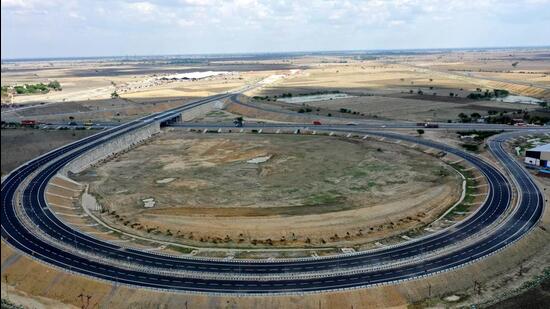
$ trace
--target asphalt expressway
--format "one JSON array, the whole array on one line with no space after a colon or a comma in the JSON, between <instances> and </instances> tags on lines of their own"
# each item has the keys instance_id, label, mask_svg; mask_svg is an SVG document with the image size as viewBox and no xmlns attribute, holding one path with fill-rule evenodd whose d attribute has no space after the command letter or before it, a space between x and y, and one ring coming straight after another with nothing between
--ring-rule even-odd
<instances>
[{"instance_id":1,"label":"asphalt expressway","mask_svg":"<svg viewBox=\"0 0 550 309\"><path fill-rule=\"evenodd\" d=\"M250 261L173 257L121 247L72 229L54 215L45 201L45 191L48 181L70 161L97 146L128 132L158 121L162 121L200 105L229 96L228 94L201 100L176 109L142 118L97 134L50 152L20 167L6 177L2 183L2 238L15 248L53 266L99 279L136 286L171 290L231 294L297 293L360 287L400 281L454 269L495 253L519 239L535 226L542 215L544 203L541 192L521 166L501 147L505 136L492 139L488 142L490 152L514 175L514 182L485 161L470 153L428 140L386 132L374 131L358 126L343 128L316 126L317 130L341 130L402 140L435 148L462 157L481 171L487 179L489 187L487 200L473 216L449 229L397 246L361 253L323 258L313 258L279 261ZM517 186L521 202L513 209L511 204L512 186ZM32 228L23 222L17 207L21 209L31 223ZM113 266L112 261L116 261L126 266ZM39 233L54 241L46 241ZM264 128L272 128L267 124L260 124ZM372 265L387 265L380 269ZM66 250L67 245L77 250ZM395 261L406 262L392 265Z\"/></svg>"}]
</instances>

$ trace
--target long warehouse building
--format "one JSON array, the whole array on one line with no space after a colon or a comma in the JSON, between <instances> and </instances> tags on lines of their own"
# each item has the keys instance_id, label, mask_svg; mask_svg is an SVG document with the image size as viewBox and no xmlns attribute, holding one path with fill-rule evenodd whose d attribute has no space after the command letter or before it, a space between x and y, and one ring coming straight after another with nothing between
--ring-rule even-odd
<instances>
[{"instance_id":1,"label":"long warehouse building","mask_svg":"<svg viewBox=\"0 0 550 309\"><path fill-rule=\"evenodd\" d=\"M546 168L550 168L550 144L546 144L527 150L526 155L524 161L527 165Z\"/></svg>"}]
</instances>

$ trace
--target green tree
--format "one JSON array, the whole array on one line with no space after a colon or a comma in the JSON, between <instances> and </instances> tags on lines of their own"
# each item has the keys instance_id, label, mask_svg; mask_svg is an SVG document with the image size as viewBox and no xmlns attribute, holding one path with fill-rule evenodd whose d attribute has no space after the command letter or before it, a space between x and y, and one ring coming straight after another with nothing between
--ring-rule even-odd
<instances>
[{"instance_id":1,"label":"green tree","mask_svg":"<svg viewBox=\"0 0 550 309\"><path fill-rule=\"evenodd\" d=\"M56 80L49 82L47 86L47 87L51 88L55 90L62 90L60 83Z\"/></svg>"}]
</instances>

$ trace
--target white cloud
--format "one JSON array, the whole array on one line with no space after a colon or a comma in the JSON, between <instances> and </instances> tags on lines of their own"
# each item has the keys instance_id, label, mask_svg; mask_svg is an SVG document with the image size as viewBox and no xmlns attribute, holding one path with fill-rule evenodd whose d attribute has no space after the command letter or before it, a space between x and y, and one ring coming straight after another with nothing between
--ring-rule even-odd
<instances>
[{"instance_id":1,"label":"white cloud","mask_svg":"<svg viewBox=\"0 0 550 309\"><path fill-rule=\"evenodd\" d=\"M191 27L195 25L195 22L193 20L185 19L181 19L177 21L177 24L182 27Z\"/></svg>"},{"instance_id":2,"label":"white cloud","mask_svg":"<svg viewBox=\"0 0 550 309\"><path fill-rule=\"evenodd\" d=\"M85 17L81 15L77 12L76 11L72 11L68 13L68 16L71 18L84 21L85 19L86 21L86 17Z\"/></svg>"},{"instance_id":3,"label":"white cloud","mask_svg":"<svg viewBox=\"0 0 550 309\"><path fill-rule=\"evenodd\" d=\"M23 43L18 41L19 37L56 26L61 31L79 29L78 35L73 38L66 35L52 38L44 46L69 44L79 46L78 42L93 34L91 28L98 33L97 46L101 46L115 54L126 53L133 54L148 51L147 46L159 46L155 53L171 52L200 51L270 50L277 51L287 49L343 49L366 48L425 47L436 42L440 47L455 44L479 45L492 44L523 44L528 41L539 44L549 44L549 37L546 29L550 28L550 0L478 0L474 1L456 0L228 0L111 0L107 1L85 0L2 0L2 51L41 51L50 52L37 40L27 40L26 46L36 44L35 48L23 48ZM132 46L120 39L109 45L102 40L103 36L117 38L137 38ZM420 40L426 33L430 33L430 40ZM518 33L514 37L508 33ZM186 43L193 39L193 44Z\"/></svg>"},{"instance_id":4,"label":"white cloud","mask_svg":"<svg viewBox=\"0 0 550 309\"><path fill-rule=\"evenodd\" d=\"M392 26L400 26L405 24L405 21L401 20L393 20L388 23Z\"/></svg>"},{"instance_id":5,"label":"white cloud","mask_svg":"<svg viewBox=\"0 0 550 309\"><path fill-rule=\"evenodd\" d=\"M157 10L157 6L154 4L149 2L143 1L145 2L135 2L129 3L127 4L128 8L137 12L144 15L149 15L155 13Z\"/></svg>"},{"instance_id":6,"label":"white cloud","mask_svg":"<svg viewBox=\"0 0 550 309\"><path fill-rule=\"evenodd\" d=\"M54 7L63 6L64 4L68 4L72 3L72 0L65 1L61 0L50 0L46 1L36 0L1 0L1 6L3 9L18 10L34 10L38 11L46 7Z\"/></svg>"},{"instance_id":7,"label":"white cloud","mask_svg":"<svg viewBox=\"0 0 550 309\"><path fill-rule=\"evenodd\" d=\"M27 8L31 6L31 1L19 0L1 0L1 7L4 8L10 8L14 9L15 8L22 9Z\"/></svg>"},{"instance_id":8,"label":"white cloud","mask_svg":"<svg viewBox=\"0 0 550 309\"><path fill-rule=\"evenodd\" d=\"M211 6L219 4L219 1L215 0L182 0L181 2L184 4L192 6L200 6L204 7L207 6Z\"/></svg>"}]
</instances>

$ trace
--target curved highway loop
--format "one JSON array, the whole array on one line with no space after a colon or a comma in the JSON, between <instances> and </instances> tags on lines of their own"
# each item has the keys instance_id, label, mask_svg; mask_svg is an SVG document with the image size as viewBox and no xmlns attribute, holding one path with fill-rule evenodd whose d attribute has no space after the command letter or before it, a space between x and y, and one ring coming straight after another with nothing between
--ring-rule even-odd
<instances>
[{"instance_id":1,"label":"curved highway loop","mask_svg":"<svg viewBox=\"0 0 550 309\"><path fill-rule=\"evenodd\" d=\"M269 267L262 263L239 264L240 269L228 268L226 263L197 261L193 260L183 262L152 254L146 254L147 258L153 255L154 259L149 258L140 263L152 267L164 267L172 269L180 269L219 272L259 273L271 273L305 271L309 269L317 271L325 269L348 267L354 267L379 263L388 262L413 256L420 253L426 253L436 248L440 248L470 236L484 228L498 218L501 213L505 210L509 200L506 195L509 190L501 190L497 189L489 191L489 207L484 207L480 213L472 220L459 224L453 233L444 232L433 236L421 242L412 242L390 250L385 250L348 257L330 258L319 260L313 269L308 263L300 262L269 263ZM24 196L37 199L33 201L28 200L24 203L30 205L38 203L42 208L30 208L29 212L33 215L32 219L44 230L48 230L53 237L58 238L62 237L69 243L75 243L76 234L70 234L71 230L67 226L62 233L53 227L63 226L48 209L44 197L45 186L31 186ZM119 254L105 251L114 247L112 245L99 252L112 254L121 259L134 259L138 262L142 257L143 253L139 251L134 252L127 249L131 254L123 252ZM56 166L62 167L65 163L65 160L57 162L48 172L39 174L36 178L36 183L46 183L49 178L54 175L57 170ZM94 239L92 243L78 237L78 244L81 249L96 250L99 246ZM495 174L490 167L482 166L488 174L495 175L489 179L495 178L502 182L506 181L499 174Z\"/></svg>"},{"instance_id":2,"label":"curved highway loop","mask_svg":"<svg viewBox=\"0 0 550 309\"><path fill-rule=\"evenodd\" d=\"M238 280L203 279L168 276L108 266L96 261L87 259L51 245L37 238L22 225L16 215L13 203L17 186L29 175L45 164L45 169L37 173L26 187L23 194L23 208L32 221L47 234L69 245L75 244L82 250L147 266L204 271L236 273L256 273L287 274L292 272L315 271L327 269L338 269L414 256L454 243L484 229L488 225L496 221L506 210L510 202L510 185L505 177L492 166L472 155L445 145L389 133L371 132L369 134L398 138L433 147L459 155L476 165L487 177L491 185L487 204L469 220L461 223L451 230L394 248L350 256L343 256L317 260L269 263L265 262L253 263L234 261L204 261L192 259L176 259L129 249L123 250L118 246L103 242L71 229L58 220L47 207L44 198L44 190L48 181L60 168L79 155L103 142L102 138L112 138L109 134L123 134L125 131L160 116L154 115L91 137L52 152L19 168L2 183L2 237L13 246L50 264L97 278L133 285L167 289L203 292L232 293L265 293L313 291L363 286L412 278L458 266L495 252L519 238L533 226L541 216L543 203L539 190L521 167L499 148L500 142L491 143L490 148L505 165L516 169L516 180L520 185L521 203L510 219L485 239L444 255L418 263L412 263L395 268L379 270L351 275L340 275L298 280L250 280L245 277ZM57 162L47 164L60 156ZM64 156L69 151L75 151Z\"/></svg>"},{"instance_id":3,"label":"curved highway loop","mask_svg":"<svg viewBox=\"0 0 550 309\"><path fill-rule=\"evenodd\" d=\"M450 243L454 243L482 229L488 224L493 222L507 206L508 199L502 199L502 195L505 195L507 191L493 190L489 193L489 201L499 200L498 207L484 207L474 220L470 220L459 225L461 231L452 233L441 233L421 242L413 242L390 250L386 250L348 257L328 258L317 262L314 269L316 271L333 268L352 267L377 263L388 262L413 256L416 254L429 252L431 248L440 248ZM104 246L92 238L92 242L83 241L81 237L67 227L61 232L53 228L64 226L48 209L44 197L45 185L40 186L32 185L24 195L26 199L24 205L32 205L38 203L42 208L33 207L27 210L32 216L31 217L42 230L47 230L55 238L63 238L66 242L78 245L80 249L97 250L99 246L104 248L100 253L107 253L121 259L134 259L140 262L142 252L138 251L134 254L122 253L118 254L105 251L119 247L111 245ZM173 269L182 267L189 270L214 271L218 272L235 271L235 268L227 268L225 263L194 261L182 263L177 263L170 259L160 256L148 254L148 258L152 255L155 259L146 259L141 263L153 267L162 266ZM241 264L237 272L242 273L267 273L297 271L305 271L312 266L305 262L270 263L268 267L263 263ZM54 175L58 168L62 167L70 158L58 162L46 173L42 173L37 176L34 183L44 184ZM487 173L495 174L490 168L484 167ZM160 259L164 260L162 264L158 264ZM38 199L32 202L30 198ZM506 181L501 177L500 181Z\"/></svg>"}]
</instances>

